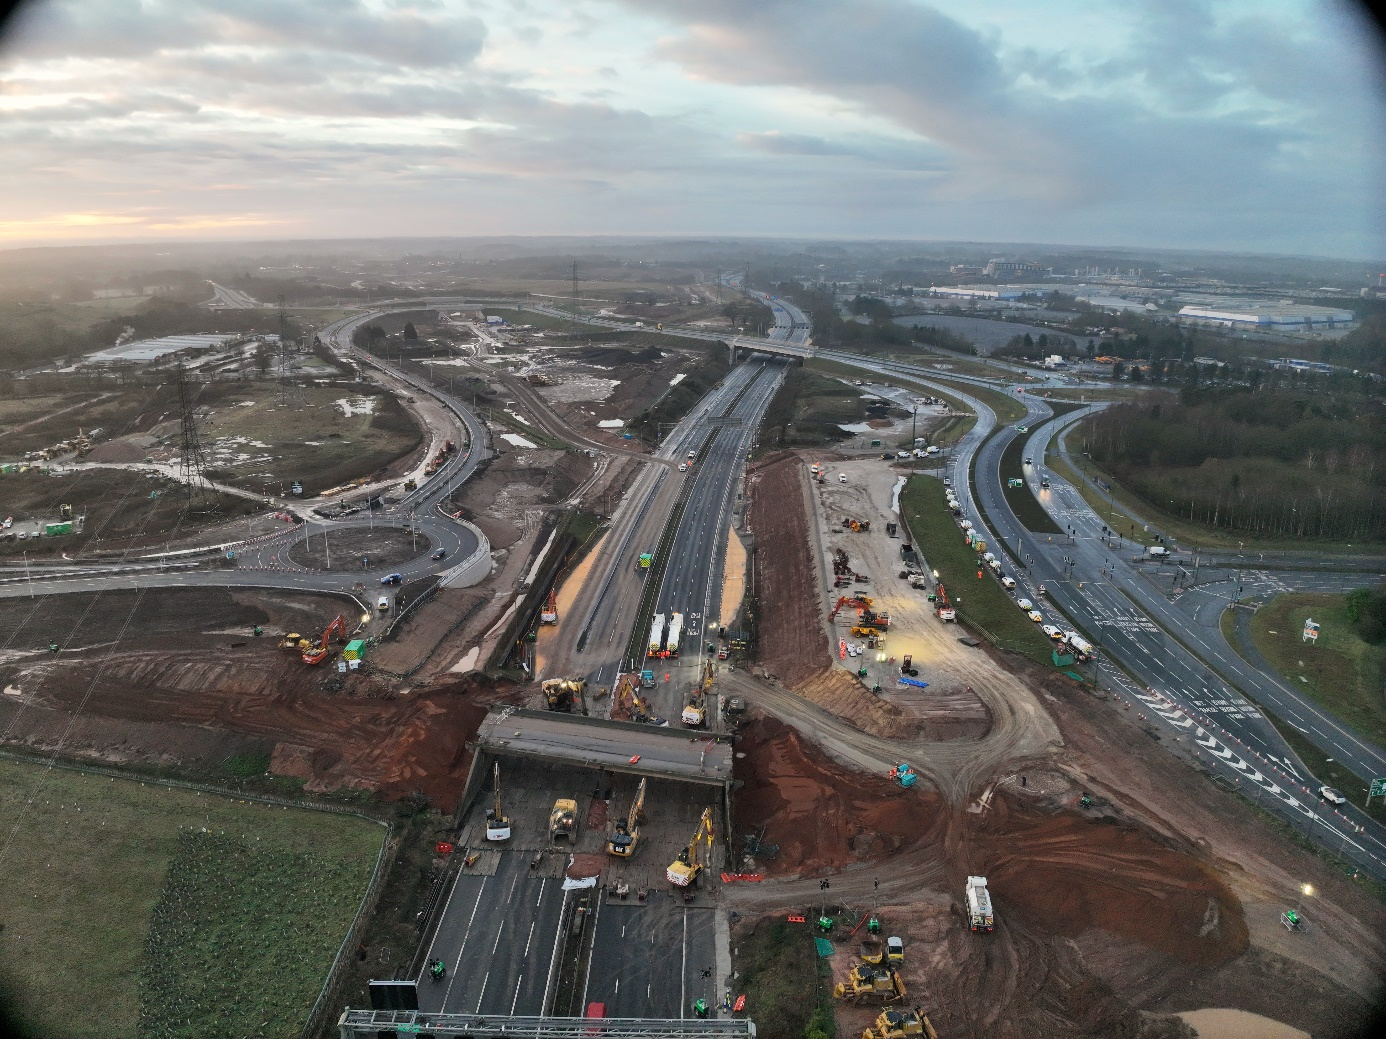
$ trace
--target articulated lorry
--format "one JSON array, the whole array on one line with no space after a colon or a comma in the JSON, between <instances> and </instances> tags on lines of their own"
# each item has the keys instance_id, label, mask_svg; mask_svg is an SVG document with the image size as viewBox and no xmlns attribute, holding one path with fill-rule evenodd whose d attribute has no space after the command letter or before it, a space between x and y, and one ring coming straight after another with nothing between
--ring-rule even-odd
<instances>
[{"instance_id":1,"label":"articulated lorry","mask_svg":"<svg viewBox=\"0 0 1386 1039\"><path fill-rule=\"evenodd\" d=\"M665 619L663 614L655 614L652 620L647 656L656 657L662 653L664 642L663 638Z\"/></svg>"},{"instance_id":2,"label":"articulated lorry","mask_svg":"<svg viewBox=\"0 0 1386 1039\"><path fill-rule=\"evenodd\" d=\"M985 877L969 876L966 882L966 896L970 927L973 932L990 932L994 930L993 910Z\"/></svg>"},{"instance_id":3,"label":"articulated lorry","mask_svg":"<svg viewBox=\"0 0 1386 1039\"><path fill-rule=\"evenodd\" d=\"M682 613L674 612L670 619L666 640L665 655L672 657L678 656L683 624L683 617Z\"/></svg>"}]
</instances>

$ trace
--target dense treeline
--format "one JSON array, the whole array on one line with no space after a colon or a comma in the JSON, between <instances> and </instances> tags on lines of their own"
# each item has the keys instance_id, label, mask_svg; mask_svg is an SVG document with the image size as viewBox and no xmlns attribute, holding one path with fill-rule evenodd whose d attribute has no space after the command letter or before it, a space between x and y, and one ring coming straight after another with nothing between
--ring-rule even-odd
<instances>
[{"instance_id":1,"label":"dense treeline","mask_svg":"<svg viewBox=\"0 0 1386 1039\"><path fill-rule=\"evenodd\" d=\"M1281 390L1254 391L1247 387L1185 388L1178 397L1167 393L1107 409L1086 424L1087 449L1093 458L1139 495L1157 507L1193 520L1255 536L1306 537L1339 540L1386 540L1386 415L1380 403L1362 398L1340 398Z\"/></svg>"}]
</instances>

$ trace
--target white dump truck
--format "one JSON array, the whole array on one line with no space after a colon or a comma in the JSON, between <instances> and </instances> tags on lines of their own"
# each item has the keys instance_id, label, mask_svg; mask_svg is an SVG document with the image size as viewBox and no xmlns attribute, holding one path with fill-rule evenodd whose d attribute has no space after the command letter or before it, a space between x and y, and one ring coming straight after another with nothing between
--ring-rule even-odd
<instances>
[{"instance_id":1,"label":"white dump truck","mask_svg":"<svg viewBox=\"0 0 1386 1039\"><path fill-rule=\"evenodd\" d=\"M970 927L973 932L991 932L994 928L993 910L985 877L968 876L966 883L966 896Z\"/></svg>"},{"instance_id":2,"label":"white dump truck","mask_svg":"<svg viewBox=\"0 0 1386 1039\"><path fill-rule=\"evenodd\" d=\"M670 619L666 641L665 651L668 656L677 657L682 633L683 617L682 613L674 612Z\"/></svg>"},{"instance_id":3,"label":"white dump truck","mask_svg":"<svg viewBox=\"0 0 1386 1039\"><path fill-rule=\"evenodd\" d=\"M650 632L648 652L648 656L656 657L662 652L664 642L663 638L665 619L663 614L656 614L653 618Z\"/></svg>"}]
</instances>

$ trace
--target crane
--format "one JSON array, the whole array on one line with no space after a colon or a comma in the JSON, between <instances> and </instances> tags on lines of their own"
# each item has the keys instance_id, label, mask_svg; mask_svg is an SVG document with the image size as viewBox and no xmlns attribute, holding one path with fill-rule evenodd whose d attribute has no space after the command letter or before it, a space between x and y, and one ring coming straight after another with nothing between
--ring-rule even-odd
<instances>
[{"instance_id":1,"label":"crane","mask_svg":"<svg viewBox=\"0 0 1386 1039\"><path fill-rule=\"evenodd\" d=\"M639 823L643 817L643 804L645 799L647 779L642 777L626 821L622 822L618 820L615 825L615 831L608 842L607 849L610 854L620 857L630 857L636 849L640 838Z\"/></svg>"},{"instance_id":2,"label":"crane","mask_svg":"<svg viewBox=\"0 0 1386 1039\"><path fill-rule=\"evenodd\" d=\"M320 643L316 646L311 646L303 651L302 656L304 663L312 665L320 664L328 656L331 638L335 635L346 636L346 623L344 617L339 613L328 625L323 632Z\"/></svg>"},{"instance_id":3,"label":"crane","mask_svg":"<svg viewBox=\"0 0 1386 1039\"><path fill-rule=\"evenodd\" d=\"M667 869L666 878L677 887L686 888L693 884L710 861L713 838L713 809L709 807L703 811L700 823L687 848L681 850L677 859Z\"/></svg>"},{"instance_id":4,"label":"crane","mask_svg":"<svg viewBox=\"0 0 1386 1039\"><path fill-rule=\"evenodd\" d=\"M511 837L511 829L510 820L503 814L501 801L500 786L499 761L493 763L494 797L494 807L487 810L485 836L488 841L505 841Z\"/></svg>"}]
</instances>

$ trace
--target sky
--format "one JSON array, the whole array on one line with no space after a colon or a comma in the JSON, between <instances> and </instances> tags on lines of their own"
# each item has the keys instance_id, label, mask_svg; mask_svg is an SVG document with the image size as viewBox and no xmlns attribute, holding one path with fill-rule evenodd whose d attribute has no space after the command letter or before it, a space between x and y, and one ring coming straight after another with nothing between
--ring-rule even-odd
<instances>
[{"instance_id":1,"label":"sky","mask_svg":"<svg viewBox=\"0 0 1386 1039\"><path fill-rule=\"evenodd\" d=\"M567 234L719 235L992 241L1204 249L1386 259L1386 65L1376 28L1347 0L571 0L36 0L11 19L0 48L0 247L126 241Z\"/></svg>"}]
</instances>

